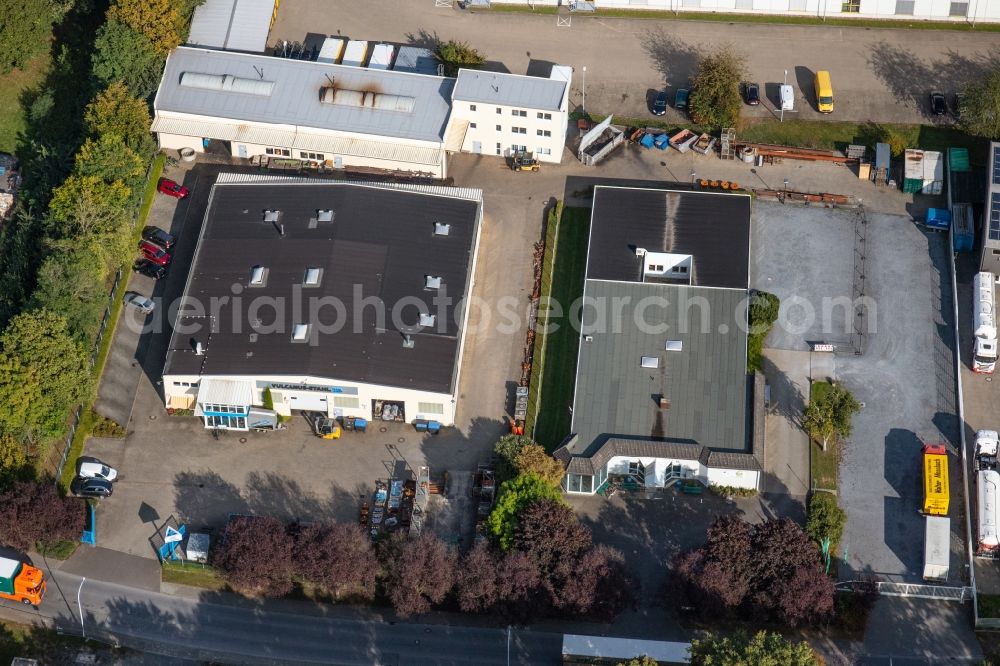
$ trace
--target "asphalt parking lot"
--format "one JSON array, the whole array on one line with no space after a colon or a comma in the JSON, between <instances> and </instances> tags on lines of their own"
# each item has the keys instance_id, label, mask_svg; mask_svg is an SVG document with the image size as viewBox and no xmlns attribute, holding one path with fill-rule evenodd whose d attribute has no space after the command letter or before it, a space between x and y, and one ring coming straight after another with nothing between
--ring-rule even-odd
<instances>
[{"instance_id":1,"label":"asphalt parking lot","mask_svg":"<svg viewBox=\"0 0 1000 666\"><path fill-rule=\"evenodd\" d=\"M951 95L964 82L982 72L995 57L995 34L921 30L917 39L903 30L672 20L669 11L660 19L635 19L572 15L569 26L559 26L556 15L462 10L456 2L443 9L429 0L403 4L389 0L369 0L361 13L352 2L341 0L284 0L268 38L269 46L285 39L316 44L326 35L425 46L437 39L466 41L487 56L486 69L520 74L542 72L552 62L576 68L570 98L571 108L585 107L589 112L651 119L650 102L658 90L666 89L671 102L677 88L689 85L700 50L729 43L746 53L748 76L759 83L765 100L755 109L746 108L747 117L779 117L774 107L778 87L786 77L795 90L795 118L819 119L813 92L815 71L825 69L831 73L836 102L832 120L925 123L942 121L929 113L928 93L935 88ZM666 120L680 120L680 114L671 109ZM585 86L582 68L587 67Z\"/></svg>"}]
</instances>

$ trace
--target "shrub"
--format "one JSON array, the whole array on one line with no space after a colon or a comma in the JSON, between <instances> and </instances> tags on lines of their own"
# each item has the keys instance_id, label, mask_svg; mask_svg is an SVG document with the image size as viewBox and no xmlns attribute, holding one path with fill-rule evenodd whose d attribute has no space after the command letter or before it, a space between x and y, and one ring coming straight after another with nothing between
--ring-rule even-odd
<instances>
[{"instance_id":1,"label":"shrub","mask_svg":"<svg viewBox=\"0 0 1000 666\"><path fill-rule=\"evenodd\" d=\"M245 594L272 597L282 596L290 592L293 586L291 578L293 542L282 523L274 517L238 516L230 519L219 542L212 553L211 562L226 582L235 590Z\"/></svg>"}]
</instances>

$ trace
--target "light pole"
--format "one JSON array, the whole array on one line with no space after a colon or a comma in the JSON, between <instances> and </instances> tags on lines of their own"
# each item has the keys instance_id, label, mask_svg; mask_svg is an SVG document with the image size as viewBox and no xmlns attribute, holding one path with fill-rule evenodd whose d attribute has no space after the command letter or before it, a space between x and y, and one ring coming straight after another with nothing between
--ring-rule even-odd
<instances>
[{"instance_id":1,"label":"light pole","mask_svg":"<svg viewBox=\"0 0 1000 666\"><path fill-rule=\"evenodd\" d=\"M511 625L507 625L507 665L510 666L510 654L511 632Z\"/></svg>"},{"instance_id":2,"label":"light pole","mask_svg":"<svg viewBox=\"0 0 1000 666\"><path fill-rule=\"evenodd\" d=\"M582 96L582 107L583 115L586 116L585 100L586 88L586 77L587 67L584 65L582 69L583 73Z\"/></svg>"},{"instance_id":3,"label":"light pole","mask_svg":"<svg viewBox=\"0 0 1000 666\"><path fill-rule=\"evenodd\" d=\"M81 596L82 588L86 580L85 576L81 581L80 585L78 589L77 598L77 602L79 611L81 626L82 637L85 642L86 640L84 618L82 606L81 601Z\"/></svg>"}]
</instances>

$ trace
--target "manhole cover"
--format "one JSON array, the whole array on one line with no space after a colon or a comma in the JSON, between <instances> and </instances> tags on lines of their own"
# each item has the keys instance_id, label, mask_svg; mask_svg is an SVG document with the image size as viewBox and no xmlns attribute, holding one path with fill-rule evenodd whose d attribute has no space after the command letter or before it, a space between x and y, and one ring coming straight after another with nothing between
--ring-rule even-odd
<instances>
[{"instance_id":1,"label":"manhole cover","mask_svg":"<svg viewBox=\"0 0 1000 666\"><path fill-rule=\"evenodd\" d=\"M399 437L397 440L398 443L403 443L406 441L405 438L406 437Z\"/></svg>"},{"instance_id":2,"label":"manhole cover","mask_svg":"<svg viewBox=\"0 0 1000 666\"><path fill-rule=\"evenodd\" d=\"M149 418L151 420L156 420L157 416L155 415L150 415Z\"/></svg>"},{"instance_id":3,"label":"manhole cover","mask_svg":"<svg viewBox=\"0 0 1000 666\"><path fill-rule=\"evenodd\" d=\"M383 433L387 432L387 427L383 427L385 426L381 427L380 426L379 432Z\"/></svg>"},{"instance_id":4,"label":"manhole cover","mask_svg":"<svg viewBox=\"0 0 1000 666\"><path fill-rule=\"evenodd\" d=\"M247 438L243 437L242 437L239 439L240 443L245 443L247 442Z\"/></svg>"}]
</instances>

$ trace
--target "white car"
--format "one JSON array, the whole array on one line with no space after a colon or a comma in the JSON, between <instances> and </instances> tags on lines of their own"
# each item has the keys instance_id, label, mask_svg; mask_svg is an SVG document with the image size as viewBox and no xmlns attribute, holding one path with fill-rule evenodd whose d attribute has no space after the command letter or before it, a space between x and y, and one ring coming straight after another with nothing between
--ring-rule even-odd
<instances>
[{"instance_id":1,"label":"white car","mask_svg":"<svg viewBox=\"0 0 1000 666\"><path fill-rule=\"evenodd\" d=\"M98 459L92 457L82 456L77 460L77 474L78 478L92 478L105 480L109 482L113 482L118 478L118 474L117 470L109 466Z\"/></svg>"},{"instance_id":2,"label":"white car","mask_svg":"<svg viewBox=\"0 0 1000 666\"><path fill-rule=\"evenodd\" d=\"M143 314L149 314L153 312L155 308L155 304L153 300L136 292L129 291L124 294L124 304L128 307L134 308Z\"/></svg>"}]
</instances>

